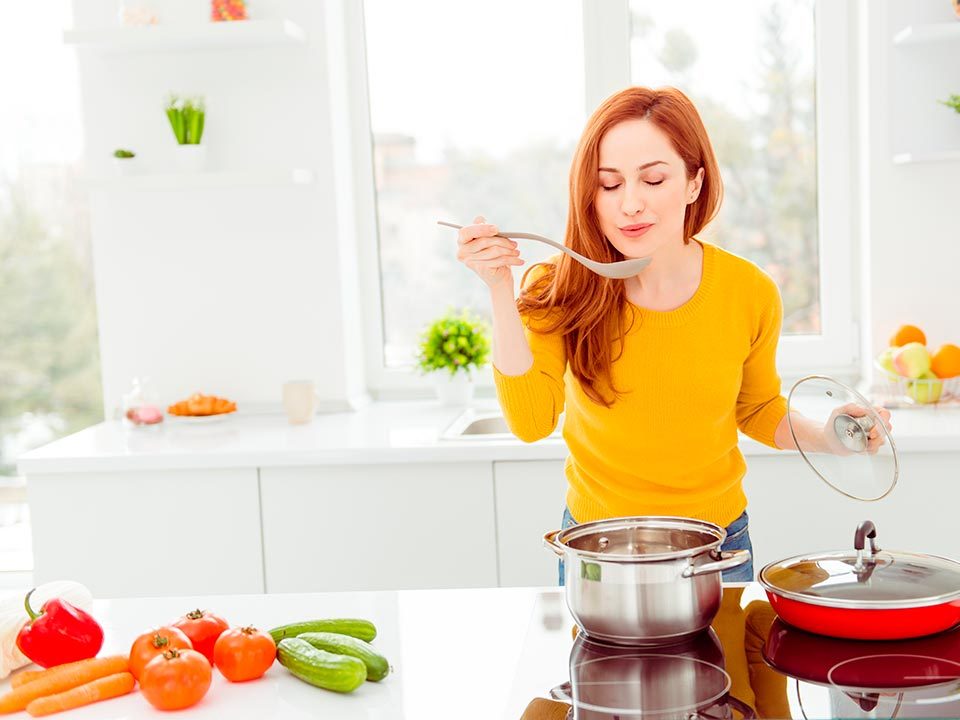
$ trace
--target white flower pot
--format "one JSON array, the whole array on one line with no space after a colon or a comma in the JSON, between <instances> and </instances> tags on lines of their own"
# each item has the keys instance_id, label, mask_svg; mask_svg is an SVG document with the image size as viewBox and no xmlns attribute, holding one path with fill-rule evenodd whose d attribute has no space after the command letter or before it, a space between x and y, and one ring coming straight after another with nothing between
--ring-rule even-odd
<instances>
[{"instance_id":1,"label":"white flower pot","mask_svg":"<svg viewBox=\"0 0 960 720\"><path fill-rule=\"evenodd\" d=\"M447 406L467 407L473 398L474 386L472 375L461 371L451 376L448 371L440 371L433 374L436 391L441 404Z\"/></svg>"},{"instance_id":2,"label":"white flower pot","mask_svg":"<svg viewBox=\"0 0 960 720\"><path fill-rule=\"evenodd\" d=\"M139 165L139 161L136 157L130 158L120 158L114 157L113 160L114 167L117 175L122 176L128 176L137 174Z\"/></svg>"},{"instance_id":3,"label":"white flower pot","mask_svg":"<svg viewBox=\"0 0 960 720\"><path fill-rule=\"evenodd\" d=\"M179 144L174 147L175 157L175 165L180 172L197 173L202 172L206 167L206 146L202 144Z\"/></svg>"}]
</instances>

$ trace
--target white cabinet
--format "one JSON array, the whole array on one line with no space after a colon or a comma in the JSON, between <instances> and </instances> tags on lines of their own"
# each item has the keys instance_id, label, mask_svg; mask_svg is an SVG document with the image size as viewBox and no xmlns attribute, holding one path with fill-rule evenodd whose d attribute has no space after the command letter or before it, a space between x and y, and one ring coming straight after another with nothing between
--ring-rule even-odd
<instances>
[{"instance_id":1,"label":"white cabinet","mask_svg":"<svg viewBox=\"0 0 960 720\"><path fill-rule=\"evenodd\" d=\"M557 557L543 546L542 537L548 531L560 529L565 503L567 483L564 471L564 462L559 460L493 463L496 500L497 542L500 586L556 586L558 579Z\"/></svg>"},{"instance_id":2,"label":"white cabinet","mask_svg":"<svg viewBox=\"0 0 960 720\"><path fill-rule=\"evenodd\" d=\"M36 584L58 579L74 579L86 585L96 597L151 596L263 593L263 579L257 477L257 468L236 469L40 474L28 475L27 490L31 516Z\"/></svg>"},{"instance_id":3,"label":"white cabinet","mask_svg":"<svg viewBox=\"0 0 960 720\"><path fill-rule=\"evenodd\" d=\"M490 462L461 462L381 465L354 465L290 468L264 468L260 470L262 521L267 592L474 587L492 587L497 585L493 483Z\"/></svg>"}]
</instances>

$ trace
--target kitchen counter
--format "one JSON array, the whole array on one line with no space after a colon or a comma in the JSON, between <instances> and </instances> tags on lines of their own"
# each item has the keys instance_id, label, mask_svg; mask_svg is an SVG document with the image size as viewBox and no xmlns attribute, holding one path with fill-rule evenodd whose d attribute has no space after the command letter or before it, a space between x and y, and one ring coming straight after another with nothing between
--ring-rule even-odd
<instances>
[{"instance_id":1,"label":"kitchen counter","mask_svg":"<svg viewBox=\"0 0 960 720\"><path fill-rule=\"evenodd\" d=\"M564 459L567 453L564 441L556 436L529 445L514 438L446 440L440 435L461 414L461 409L444 407L433 401L375 403L354 412L318 415L310 425L290 426L283 415L234 415L211 422L170 419L155 427L127 429L118 420L101 423L22 455L17 461L21 474L57 472L82 472L253 467L289 467L309 465L532 460ZM893 409L894 438L900 452L960 452L960 408ZM770 455L778 452L746 437L741 437L741 448L745 455ZM492 399L475 404L477 412L497 412Z\"/></svg>"},{"instance_id":2,"label":"kitchen counter","mask_svg":"<svg viewBox=\"0 0 960 720\"><path fill-rule=\"evenodd\" d=\"M541 720L564 717L567 706L552 698L551 691L570 692L560 687L571 679L571 664L578 669L597 661L595 646L588 664L570 663L585 646L573 638L574 623L567 610L561 588L502 588L498 589L213 596L96 600L92 611L106 630L102 655L125 653L136 635L198 607L218 612L234 625L253 624L262 628L315 617L364 617L376 623L379 633L373 644L391 661L392 673L379 683L367 682L352 694L342 695L301 683L276 662L262 679L231 685L214 669L212 686L200 703L181 713L189 718L304 718L446 720ZM729 584L713 627L682 646L628 653L635 659L619 657L598 678L620 687L618 698L648 699L652 690L668 688L677 711L660 717L688 717L687 694L705 683L699 674L704 668L727 678L730 692L697 717L724 717L730 697L756 709L761 716L782 718L897 717L958 717L955 669L949 678L937 676L952 664L955 631L895 646L883 643L883 662L871 672L867 666L854 687L837 688L818 676L829 671L822 661L825 656L842 664L874 654L871 643L846 643L794 631L777 621L758 584ZM164 717L135 690L132 694L71 712L67 717L103 720ZM879 671L889 684L891 672L915 672L908 659L922 655L926 662L920 678L911 674L907 688L897 691L870 686ZM698 684L691 686L690 665L698 667ZM652 678L657 687L639 687L643 677ZM636 660L648 664L646 674L637 672ZM600 664L588 670L595 681ZM767 640L776 636L776 650ZM590 717L615 717L601 712Z\"/></svg>"}]
</instances>

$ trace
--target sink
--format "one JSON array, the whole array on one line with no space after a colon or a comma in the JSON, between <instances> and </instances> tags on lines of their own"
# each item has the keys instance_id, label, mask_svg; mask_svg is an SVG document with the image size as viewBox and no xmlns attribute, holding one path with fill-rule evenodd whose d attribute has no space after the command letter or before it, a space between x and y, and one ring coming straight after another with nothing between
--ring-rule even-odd
<instances>
[{"instance_id":1,"label":"sink","mask_svg":"<svg viewBox=\"0 0 960 720\"><path fill-rule=\"evenodd\" d=\"M498 412L480 412L472 409L468 409L455 419L440 435L441 440L494 440L515 439L503 415ZM562 418L553 432L548 437L553 438L561 436Z\"/></svg>"}]
</instances>

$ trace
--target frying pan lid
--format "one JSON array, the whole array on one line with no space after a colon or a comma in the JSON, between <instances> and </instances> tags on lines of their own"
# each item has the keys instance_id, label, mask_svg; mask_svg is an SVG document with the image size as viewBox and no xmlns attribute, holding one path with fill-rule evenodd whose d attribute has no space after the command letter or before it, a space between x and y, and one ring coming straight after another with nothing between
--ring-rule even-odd
<instances>
[{"instance_id":1,"label":"frying pan lid","mask_svg":"<svg viewBox=\"0 0 960 720\"><path fill-rule=\"evenodd\" d=\"M857 527L852 551L826 552L794 557L766 565L757 578L766 589L786 598L822 606L855 609L893 609L931 606L960 599L960 563L938 556L880 549L875 527L872 522L864 521Z\"/></svg>"}]
</instances>

